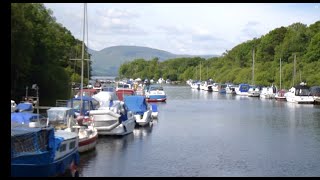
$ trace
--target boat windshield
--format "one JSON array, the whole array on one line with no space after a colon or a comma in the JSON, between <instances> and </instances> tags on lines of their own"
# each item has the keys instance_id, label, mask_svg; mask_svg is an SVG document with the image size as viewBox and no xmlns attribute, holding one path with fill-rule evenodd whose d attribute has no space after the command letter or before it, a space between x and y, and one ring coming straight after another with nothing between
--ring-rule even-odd
<instances>
[{"instance_id":1,"label":"boat windshield","mask_svg":"<svg viewBox=\"0 0 320 180\"><path fill-rule=\"evenodd\" d=\"M297 95L302 96L309 96L310 94L310 90L308 89L298 89L300 90L296 91Z\"/></svg>"},{"instance_id":2,"label":"boat windshield","mask_svg":"<svg viewBox=\"0 0 320 180\"><path fill-rule=\"evenodd\" d=\"M80 108L81 100L73 100L73 107L72 108L76 110L80 110ZM83 108L86 110L90 110L89 104L88 101L83 101ZM71 107L71 103L68 103L68 107Z\"/></svg>"},{"instance_id":3,"label":"boat windshield","mask_svg":"<svg viewBox=\"0 0 320 180\"><path fill-rule=\"evenodd\" d=\"M49 121L65 121L66 113L66 111L58 111L48 110L47 113Z\"/></svg>"},{"instance_id":4,"label":"boat windshield","mask_svg":"<svg viewBox=\"0 0 320 180\"><path fill-rule=\"evenodd\" d=\"M131 87L127 84L118 84L118 88L129 88Z\"/></svg>"},{"instance_id":5,"label":"boat windshield","mask_svg":"<svg viewBox=\"0 0 320 180\"><path fill-rule=\"evenodd\" d=\"M163 88L163 87L158 86L160 87L151 86L150 89L150 91L159 90L161 90L162 92Z\"/></svg>"}]
</instances>

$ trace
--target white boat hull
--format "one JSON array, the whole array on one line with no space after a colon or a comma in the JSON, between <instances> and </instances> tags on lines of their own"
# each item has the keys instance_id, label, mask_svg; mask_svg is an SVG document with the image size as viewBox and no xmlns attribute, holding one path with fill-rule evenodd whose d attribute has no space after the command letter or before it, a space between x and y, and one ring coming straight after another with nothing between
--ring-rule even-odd
<instances>
[{"instance_id":1,"label":"white boat hull","mask_svg":"<svg viewBox=\"0 0 320 180\"><path fill-rule=\"evenodd\" d=\"M92 150L96 147L96 144L98 136L98 132L96 128L91 127L90 129L92 130L90 134L83 136L79 135L80 139L79 137L79 146L78 151L81 153Z\"/></svg>"},{"instance_id":2,"label":"white boat hull","mask_svg":"<svg viewBox=\"0 0 320 180\"><path fill-rule=\"evenodd\" d=\"M101 135L123 135L127 134L132 133L136 123L134 117L132 117L127 120L121 123L117 122L111 125L107 126L96 126L94 127L98 130L98 134Z\"/></svg>"},{"instance_id":3,"label":"white boat hull","mask_svg":"<svg viewBox=\"0 0 320 180\"><path fill-rule=\"evenodd\" d=\"M158 112L152 112L151 115L152 118L157 119L158 117Z\"/></svg>"},{"instance_id":4,"label":"white boat hull","mask_svg":"<svg viewBox=\"0 0 320 180\"><path fill-rule=\"evenodd\" d=\"M134 115L136 123L141 126L144 126L148 124L152 121L151 114L152 113L151 110L149 110L143 113L145 114L141 117L141 115L137 114L138 115Z\"/></svg>"},{"instance_id":5,"label":"white boat hull","mask_svg":"<svg viewBox=\"0 0 320 180\"><path fill-rule=\"evenodd\" d=\"M314 102L314 100L312 96L287 96L286 99L288 102L302 104L313 104Z\"/></svg>"}]
</instances>

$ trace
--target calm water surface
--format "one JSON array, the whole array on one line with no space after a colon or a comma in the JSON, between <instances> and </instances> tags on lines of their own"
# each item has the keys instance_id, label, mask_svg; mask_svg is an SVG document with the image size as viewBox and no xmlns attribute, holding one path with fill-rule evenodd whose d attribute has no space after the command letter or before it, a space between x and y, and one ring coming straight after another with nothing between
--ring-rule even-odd
<instances>
[{"instance_id":1,"label":"calm water surface","mask_svg":"<svg viewBox=\"0 0 320 180\"><path fill-rule=\"evenodd\" d=\"M320 105L301 105L271 100L265 100L257 98L233 96L228 94L219 94L215 92L208 92L193 90L188 86L164 86L167 96L167 103L158 103L159 118L147 127L136 127L133 133L122 137L100 136L95 150L82 155L79 169L81 177L130 176L168 176L172 177L181 176L320 176Z\"/></svg>"}]
</instances>

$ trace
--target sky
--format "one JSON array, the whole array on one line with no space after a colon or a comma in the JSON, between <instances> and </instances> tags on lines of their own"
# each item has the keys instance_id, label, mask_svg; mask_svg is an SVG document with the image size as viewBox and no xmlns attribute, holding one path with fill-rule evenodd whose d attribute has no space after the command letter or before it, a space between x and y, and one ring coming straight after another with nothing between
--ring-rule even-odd
<instances>
[{"instance_id":1,"label":"sky","mask_svg":"<svg viewBox=\"0 0 320 180\"><path fill-rule=\"evenodd\" d=\"M88 37L85 37L85 41L89 48L98 51L111 46L126 45L142 46L167 51L176 54L201 55L220 55L227 50L231 50L235 46L241 43L254 38L258 38L274 29L282 26L286 27L294 23L299 22L308 25L312 24L320 20L320 3L87 3L88 21ZM51 9L57 22L61 24L69 30L79 40L83 40L83 3L44 3L45 7Z\"/></svg>"}]
</instances>

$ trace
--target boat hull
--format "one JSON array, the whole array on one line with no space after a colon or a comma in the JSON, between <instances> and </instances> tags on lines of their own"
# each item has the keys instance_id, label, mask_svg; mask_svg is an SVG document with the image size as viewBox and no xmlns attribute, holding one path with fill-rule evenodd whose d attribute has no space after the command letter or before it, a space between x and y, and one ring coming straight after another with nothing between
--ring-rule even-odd
<instances>
[{"instance_id":1,"label":"boat hull","mask_svg":"<svg viewBox=\"0 0 320 180\"><path fill-rule=\"evenodd\" d=\"M99 135L125 135L131 133L132 133L136 123L135 122L134 118L133 117L129 119L125 121L124 120L121 124L117 124L114 128L109 128L109 126L104 126L96 127L97 130Z\"/></svg>"},{"instance_id":2,"label":"boat hull","mask_svg":"<svg viewBox=\"0 0 320 180\"><path fill-rule=\"evenodd\" d=\"M69 170L69 166L72 162L76 162L76 164L79 164L79 154L77 148L70 153L63 157L59 159L54 161L53 163L47 164L12 164L11 162L11 176L18 177L50 177L59 175L65 173L68 168Z\"/></svg>"},{"instance_id":3,"label":"boat hull","mask_svg":"<svg viewBox=\"0 0 320 180\"><path fill-rule=\"evenodd\" d=\"M98 131L96 130L94 131L93 132L92 136L91 136L88 138L79 139L79 144L78 151L81 153L89 151L95 149L98 136Z\"/></svg>"},{"instance_id":4,"label":"boat hull","mask_svg":"<svg viewBox=\"0 0 320 180\"><path fill-rule=\"evenodd\" d=\"M150 96L146 98L147 102L162 102L166 101L166 96L164 95L148 95Z\"/></svg>"},{"instance_id":5,"label":"boat hull","mask_svg":"<svg viewBox=\"0 0 320 180\"><path fill-rule=\"evenodd\" d=\"M148 124L152 121L151 114L152 113L151 110L147 110L149 111L144 112L143 116L141 118L141 115L137 114L138 115L134 115L135 119L137 124L141 126L144 126Z\"/></svg>"}]
</instances>

